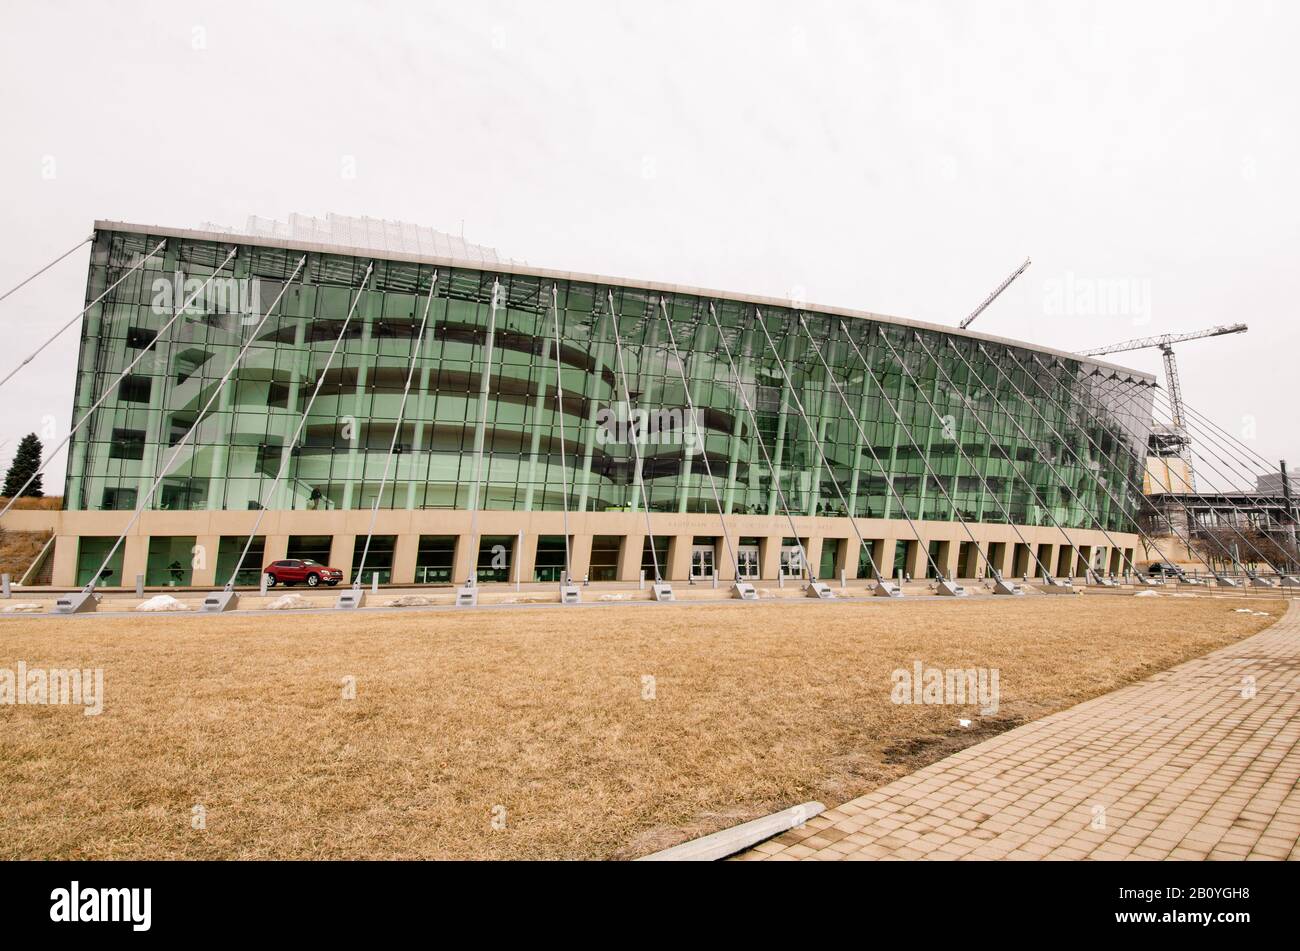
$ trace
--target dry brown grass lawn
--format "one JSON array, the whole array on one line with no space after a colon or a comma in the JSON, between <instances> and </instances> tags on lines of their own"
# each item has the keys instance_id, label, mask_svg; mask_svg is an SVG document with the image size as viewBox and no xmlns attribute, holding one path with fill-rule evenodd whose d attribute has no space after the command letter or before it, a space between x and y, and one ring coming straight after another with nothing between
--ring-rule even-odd
<instances>
[{"instance_id":1,"label":"dry brown grass lawn","mask_svg":"<svg viewBox=\"0 0 1300 951\"><path fill-rule=\"evenodd\" d=\"M890 703L891 671L919 660L934 667L999 667L1002 705L991 731L1068 706L1258 631L1282 612L1281 602L1250 600L1272 617L1233 613L1233 600L1095 597L979 601L661 605L364 615L5 619L0 624L0 666L103 667L107 686L104 713L92 718L71 707L0 706L0 858L598 858L631 856L812 798L836 804L915 768L932 755L979 738L955 727L963 708L899 706ZM207 830L191 829L192 807L206 807ZM341 680L356 677L357 699L341 699ZM655 677L655 700L642 699L644 675ZM504 807L505 830L493 830L494 808Z\"/></svg>"},{"instance_id":2,"label":"dry brown grass lawn","mask_svg":"<svg viewBox=\"0 0 1300 951\"><path fill-rule=\"evenodd\" d=\"M14 582L19 581L48 541L52 533L0 530L0 573L8 573Z\"/></svg>"},{"instance_id":3,"label":"dry brown grass lawn","mask_svg":"<svg viewBox=\"0 0 1300 951\"><path fill-rule=\"evenodd\" d=\"M45 496L39 497L21 496L12 507L16 510L39 510L58 511L63 509L63 496ZM10 498L6 496L0 496L0 508L8 504Z\"/></svg>"}]
</instances>

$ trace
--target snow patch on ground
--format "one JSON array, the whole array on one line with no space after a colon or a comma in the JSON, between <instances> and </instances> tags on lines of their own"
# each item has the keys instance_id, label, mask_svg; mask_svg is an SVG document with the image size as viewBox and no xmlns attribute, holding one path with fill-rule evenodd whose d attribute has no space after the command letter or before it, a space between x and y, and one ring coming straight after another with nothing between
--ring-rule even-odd
<instances>
[{"instance_id":1,"label":"snow patch on ground","mask_svg":"<svg viewBox=\"0 0 1300 951\"><path fill-rule=\"evenodd\" d=\"M426 606L436 604L437 600L433 597L422 595L404 595L392 599L385 603L387 607L399 607Z\"/></svg>"},{"instance_id":2,"label":"snow patch on ground","mask_svg":"<svg viewBox=\"0 0 1300 951\"><path fill-rule=\"evenodd\" d=\"M153 612L187 611L191 609L187 605L170 595L160 594L136 606L136 611Z\"/></svg>"},{"instance_id":3,"label":"snow patch on ground","mask_svg":"<svg viewBox=\"0 0 1300 951\"><path fill-rule=\"evenodd\" d=\"M5 613L18 612L24 613L31 612L40 612L45 609L41 604L24 602L7 606L3 609Z\"/></svg>"},{"instance_id":4,"label":"snow patch on ground","mask_svg":"<svg viewBox=\"0 0 1300 951\"><path fill-rule=\"evenodd\" d=\"M1134 597L1158 597L1160 596L1157 592L1148 590L1143 590L1135 593Z\"/></svg>"},{"instance_id":5,"label":"snow patch on ground","mask_svg":"<svg viewBox=\"0 0 1300 951\"><path fill-rule=\"evenodd\" d=\"M306 598L298 594L293 593L283 595L273 600L264 606L266 610L286 610L307 608L312 606L311 602Z\"/></svg>"}]
</instances>

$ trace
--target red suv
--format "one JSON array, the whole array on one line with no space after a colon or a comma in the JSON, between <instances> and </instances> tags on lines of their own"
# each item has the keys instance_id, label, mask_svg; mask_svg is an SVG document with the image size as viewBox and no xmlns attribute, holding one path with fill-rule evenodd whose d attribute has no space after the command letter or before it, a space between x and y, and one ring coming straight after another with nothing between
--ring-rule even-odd
<instances>
[{"instance_id":1,"label":"red suv","mask_svg":"<svg viewBox=\"0 0 1300 951\"><path fill-rule=\"evenodd\" d=\"M271 563L265 570L268 587L273 587L280 583L290 586L302 581L311 587L315 587L322 583L333 587L343 580L343 571L325 566L310 559L288 559Z\"/></svg>"}]
</instances>

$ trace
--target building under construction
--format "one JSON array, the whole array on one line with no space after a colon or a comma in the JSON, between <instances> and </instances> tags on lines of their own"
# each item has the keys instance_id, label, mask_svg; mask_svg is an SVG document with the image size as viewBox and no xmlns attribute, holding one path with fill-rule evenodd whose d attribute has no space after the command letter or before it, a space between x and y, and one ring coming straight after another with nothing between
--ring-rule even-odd
<instances>
[{"instance_id":1,"label":"building under construction","mask_svg":"<svg viewBox=\"0 0 1300 951\"><path fill-rule=\"evenodd\" d=\"M51 579L55 586L132 584L139 574L150 585L256 584L263 565L281 558L308 558L391 583L576 580L703 579L1070 576L1124 572L1140 553L1138 527L1154 387L1151 375L1041 346L875 314L662 284L553 271L505 261L486 250L355 228L344 246L335 231L268 227L241 234L98 222L95 227L76 380L64 512L9 511L6 527L54 531Z\"/></svg>"}]
</instances>

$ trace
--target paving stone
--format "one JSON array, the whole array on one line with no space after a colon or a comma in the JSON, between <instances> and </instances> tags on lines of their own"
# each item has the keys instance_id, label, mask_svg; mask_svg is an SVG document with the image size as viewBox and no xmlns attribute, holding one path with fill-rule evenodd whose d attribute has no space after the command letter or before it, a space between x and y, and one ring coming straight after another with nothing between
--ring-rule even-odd
<instances>
[{"instance_id":1,"label":"paving stone","mask_svg":"<svg viewBox=\"0 0 1300 951\"><path fill-rule=\"evenodd\" d=\"M1300 602L1293 602L1285 616L1264 632L1121 689L999 735L821 815L815 822L762 844L740 858L752 860L1075 859L1300 860ZM1256 696L1243 699L1239 686L1246 675L1255 677ZM1104 807L1102 829L1093 828L1095 806Z\"/></svg>"}]
</instances>

